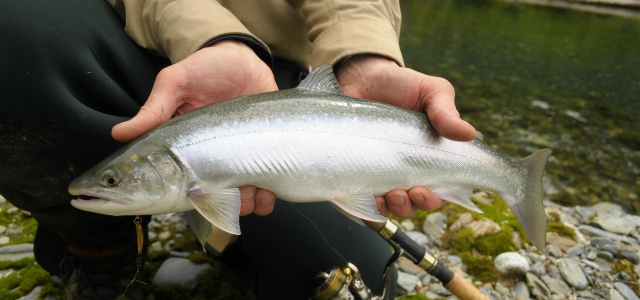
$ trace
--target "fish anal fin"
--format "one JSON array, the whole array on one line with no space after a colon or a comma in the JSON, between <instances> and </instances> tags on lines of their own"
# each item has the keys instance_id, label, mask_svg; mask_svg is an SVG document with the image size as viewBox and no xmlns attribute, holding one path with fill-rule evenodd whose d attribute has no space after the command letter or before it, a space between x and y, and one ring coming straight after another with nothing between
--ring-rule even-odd
<instances>
[{"instance_id":1,"label":"fish anal fin","mask_svg":"<svg viewBox=\"0 0 640 300\"><path fill-rule=\"evenodd\" d=\"M203 247L203 251L206 252L206 250L204 246L206 242L208 237L211 233L212 230L211 223L201 215L196 209L188 211L188 215L190 226L193 230L194 234Z\"/></svg>"},{"instance_id":2,"label":"fish anal fin","mask_svg":"<svg viewBox=\"0 0 640 300\"><path fill-rule=\"evenodd\" d=\"M382 216L378 213L376 202L373 195L350 195L339 192L333 195L331 203L339 208L341 212L345 213L345 215L376 222L386 222L386 218Z\"/></svg>"},{"instance_id":3,"label":"fish anal fin","mask_svg":"<svg viewBox=\"0 0 640 300\"><path fill-rule=\"evenodd\" d=\"M472 188L470 187L457 186L457 187L442 188L432 189L432 192L441 199L457 204L471 210L480 213L484 213L471 201L470 197L472 192Z\"/></svg>"},{"instance_id":4,"label":"fish anal fin","mask_svg":"<svg viewBox=\"0 0 640 300\"><path fill-rule=\"evenodd\" d=\"M240 192L238 188L221 189L215 189L199 187L187 192L188 199L198 212L209 222L220 229L231 234L240 235L239 217L241 201L240 200Z\"/></svg>"}]
</instances>

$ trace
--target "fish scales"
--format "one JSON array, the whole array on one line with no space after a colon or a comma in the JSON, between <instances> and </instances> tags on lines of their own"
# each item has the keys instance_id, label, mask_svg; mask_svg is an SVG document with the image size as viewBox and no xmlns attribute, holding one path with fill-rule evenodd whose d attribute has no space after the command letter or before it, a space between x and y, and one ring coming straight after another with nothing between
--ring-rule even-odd
<instances>
[{"instance_id":1,"label":"fish scales","mask_svg":"<svg viewBox=\"0 0 640 300\"><path fill-rule=\"evenodd\" d=\"M377 212L373 196L382 195L393 189L406 189L421 185L428 187L439 197L475 210L480 211L468 198L473 188L495 192L502 196L516 214L536 246L544 243L545 216L542 208L540 183L545 162L551 150L544 149L524 160L504 156L477 139L470 142L457 142L441 137L431 126L425 114L403 109L386 104L343 96L332 74L327 68L314 72L296 89L247 96L197 109L156 128L136 140L72 183L70 189L71 194L93 196L112 195L115 187L104 187L104 173L122 173L117 166L126 157L137 155L141 157L162 156L166 162L159 168L149 160L160 179L154 179L168 186L164 192L151 198L162 198L176 203L157 206L174 210L195 209L210 222L228 232L239 233L236 214L239 209L238 186L253 185L273 191L279 198L294 202L329 201L348 214L360 218L376 221L384 220ZM111 214L158 213L155 205L140 206L137 211L120 210L109 203L116 199L99 198L105 201L75 200L71 203L80 209ZM123 191L119 203L143 201L132 197L130 191ZM124 185L126 175L119 174L118 183ZM320 77L329 79L318 85L315 80ZM167 173L172 179L161 178ZM158 193L147 188L149 194Z\"/></svg>"}]
</instances>

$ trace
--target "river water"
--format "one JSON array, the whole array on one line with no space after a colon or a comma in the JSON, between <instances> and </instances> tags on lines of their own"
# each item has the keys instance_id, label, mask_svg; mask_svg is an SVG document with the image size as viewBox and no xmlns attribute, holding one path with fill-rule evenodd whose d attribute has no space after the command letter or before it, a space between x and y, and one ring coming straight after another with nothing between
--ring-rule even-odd
<instances>
[{"instance_id":1,"label":"river water","mask_svg":"<svg viewBox=\"0 0 640 300\"><path fill-rule=\"evenodd\" d=\"M517 3L481 0L441 0L419 1L401 1L403 16L401 46L407 66L427 74L444 77L456 87L456 103L463 118L483 133L485 142L502 152L517 157L524 157L541 148L550 147L554 152L547 166L544 184L546 197L566 205L588 205L601 201L613 202L621 205L629 212L640 213L640 57L640 18L629 18Z\"/></svg>"}]
</instances>

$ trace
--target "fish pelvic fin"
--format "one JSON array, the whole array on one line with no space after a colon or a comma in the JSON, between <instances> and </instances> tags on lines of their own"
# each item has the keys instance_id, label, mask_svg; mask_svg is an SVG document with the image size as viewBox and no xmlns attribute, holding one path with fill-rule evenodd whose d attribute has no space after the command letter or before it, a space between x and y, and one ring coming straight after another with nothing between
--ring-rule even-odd
<instances>
[{"instance_id":1,"label":"fish pelvic fin","mask_svg":"<svg viewBox=\"0 0 640 300\"><path fill-rule=\"evenodd\" d=\"M332 65L326 64L319 67L319 68L312 72L301 82L297 88L302 89L313 92L322 92L327 93L345 95L341 88L334 73Z\"/></svg>"},{"instance_id":2,"label":"fish pelvic fin","mask_svg":"<svg viewBox=\"0 0 640 300\"><path fill-rule=\"evenodd\" d=\"M516 217L534 246L540 251L545 252L547 226L546 215L544 209L543 201L542 179L546 163L548 158L551 154L553 150L544 148L525 158L521 159L525 169L526 176L523 182L524 183L517 197L511 201L506 201L512 211Z\"/></svg>"},{"instance_id":3,"label":"fish pelvic fin","mask_svg":"<svg viewBox=\"0 0 640 300\"><path fill-rule=\"evenodd\" d=\"M240 197L240 192L238 188L218 189L209 189L205 187L192 188L187 193L188 199L198 212L209 222L220 229L231 234L240 235L239 217L241 204Z\"/></svg>"},{"instance_id":4,"label":"fish pelvic fin","mask_svg":"<svg viewBox=\"0 0 640 300\"><path fill-rule=\"evenodd\" d=\"M348 216L375 222L386 222L387 219L378 213L376 201L373 195L347 195L338 192L333 195L331 202L334 206L338 207L342 213ZM354 222L354 218L350 217ZM357 223L363 223L357 221Z\"/></svg>"},{"instance_id":5,"label":"fish pelvic fin","mask_svg":"<svg viewBox=\"0 0 640 300\"><path fill-rule=\"evenodd\" d=\"M480 213L484 213L471 201L470 197L472 192L472 188L459 186L459 187L442 188L432 189L432 192L441 199L457 204L471 210Z\"/></svg>"},{"instance_id":6,"label":"fish pelvic fin","mask_svg":"<svg viewBox=\"0 0 640 300\"><path fill-rule=\"evenodd\" d=\"M203 248L203 252L207 253L206 252L205 245L208 238L212 231L211 223L201 215L196 209L188 211L189 223L196 237L201 244Z\"/></svg>"}]
</instances>

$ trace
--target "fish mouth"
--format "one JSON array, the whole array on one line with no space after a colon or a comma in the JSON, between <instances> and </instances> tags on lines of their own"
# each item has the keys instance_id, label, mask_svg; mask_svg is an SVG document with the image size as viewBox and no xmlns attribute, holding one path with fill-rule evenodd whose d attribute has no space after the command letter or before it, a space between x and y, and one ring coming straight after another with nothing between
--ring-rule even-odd
<instances>
[{"instance_id":1,"label":"fish mouth","mask_svg":"<svg viewBox=\"0 0 640 300\"><path fill-rule=\"evenodd\" d=\"M124 205L128 204L128 202L117 199L107 197L106 198L104 194L100 193L83 192L82 194L78 193L73 193L71 194L79 197L70 201L73 206L80 207L92 206L101 204L110 203L108 202Z\"/></svg>"}]
</instances>

